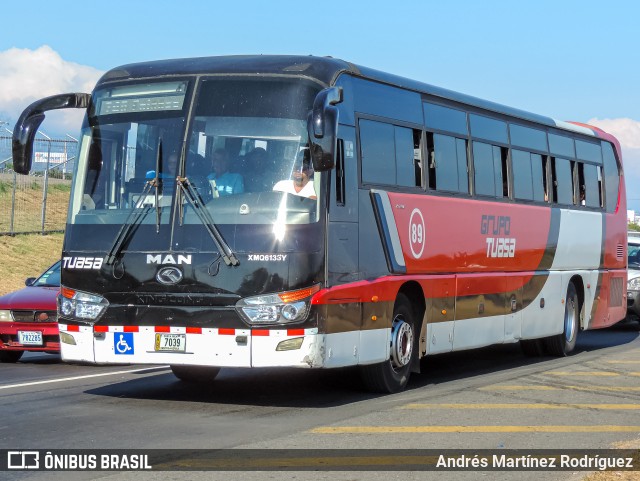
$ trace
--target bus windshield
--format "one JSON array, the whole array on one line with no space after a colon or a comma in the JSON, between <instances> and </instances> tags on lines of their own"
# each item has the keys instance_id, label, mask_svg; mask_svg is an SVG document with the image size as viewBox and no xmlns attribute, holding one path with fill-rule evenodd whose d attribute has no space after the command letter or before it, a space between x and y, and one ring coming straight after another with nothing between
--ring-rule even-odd
<instances>
[{"instance_id":1,"label":"bus windshield","mask_svg":"<svg viewBox=\"0 0 640 481\"><path fill-rule=\"evenodd\" d=\"M158 233L165 226L200 225L202 218L180 193L179 179L188 179L199 200L195 208L204 207L215 224L274 224L274 230L290 224L314 224L319 218L320 174L313 171L308 155L307 116L320 86L301 78L277 79L246 77L212 76L197 81L188 79L159 82L130 82L97 90L83 127L70 205L68 242L72 245L74 236L86 236L89 226L98 226L102 232L112 226L113 235L103 232L94 248L108 249L120 225L130 222L132 211L143 210L136 218L141 227L154 225Z\"/></svg>"}]
</instances>

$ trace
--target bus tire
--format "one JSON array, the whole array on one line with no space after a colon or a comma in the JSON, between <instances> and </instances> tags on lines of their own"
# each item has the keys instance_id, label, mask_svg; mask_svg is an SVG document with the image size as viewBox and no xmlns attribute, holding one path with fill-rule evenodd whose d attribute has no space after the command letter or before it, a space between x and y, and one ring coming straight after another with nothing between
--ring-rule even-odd
<instances>
[{"instance_id":1,"label":"bus tire","mask_svg":"<svg viewBox=\"0 0 640 481\"><path fill-rule=\"evenodd\" d=\"M407 297L401 293L397 298L394 308L390 345L390 355L388 360L378 364L368 365L361 367L362 378L365 386L369 391L384 393L395 393L404 390L410 377L412 364L417 353L417 340L415 314L411 304Z\"/></svg>"},{"instance_id":2,"label":"bus tire","mask_svg":"<svg viewBox=\"0 0 640 481\"><path fill-rule=\"evenodd\" d=\"M565 303L565 309L563 323L563 333L549 337L545 339L545 346L548 352L552 355L562 357L566 356L574 350L577 338L579 326L579 314L580 310L578 296L575 286L571 281L567 288L567 293Z\"/></svg>"},{"instance_id":3,"label":"bus tire","mask_svg":"<svg viewBox=\"0 0 640 481\"><path fill-rule=\"evenodd\" d=\"M532 339L530 340L520 340L520 345L523 352L525 356L530 357L542 357L545 353L544 345L542 339Z\"/></svg>"},{"instance_id":4,"label":"bus tire","mask_svg":"<svg viewBox=\"0 0 640 481\"><path fill-rule=\"evenodd\" d=\"M182 381L192 383L211 383L215 379L221 368L206 366L178 365L170 365L171 370L176 377Z\"/></svg>"},{"instance_id":5,"label":"bus tire","mask_svg":"<svg viewBox=\"0 0 640 481\"><path fill-rule=\"evenodd\" d=\"M0 351L0 362L5 363L15 363L21 358L24 353L24 351L13 351L7 350L5 351Z\"/></svg>"}]
</instances>

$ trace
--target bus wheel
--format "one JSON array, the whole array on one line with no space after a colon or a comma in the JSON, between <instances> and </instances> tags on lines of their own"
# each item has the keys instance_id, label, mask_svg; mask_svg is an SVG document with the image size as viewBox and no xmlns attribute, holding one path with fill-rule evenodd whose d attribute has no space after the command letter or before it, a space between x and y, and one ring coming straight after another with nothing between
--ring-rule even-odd
<instances>
[{"instance_id":1,"label":"bus wheel","mask_svg":"<svg viewBox=\"0 0 640 481\"><path fill-rule=\"evenodd\" d=\"M206 366L176 365L171 365L170 367L174 375L179 379L186 382L195 383L210 383L215 379L221 368Z\"/></svg>"},{"instance_id":2,"label":"bus wheel","mask_svg":"<svg viewBox=\"0 0 640 481\"><path fill-rule=\"evenodd\" d=\"M545 346L548 352L552 355L563 357L567 355L574 350L577 338L579 325L579 304L577 292L573 282L570 282L568 286L565 304L564 320L563 325L564 325L562 333L545 339Z\"/></svg>"},{"instance_id":3,"label":"bus wheel","mask_svg":"<svg viewBox=\"0 0 640 481\"><path fill-rule=\"evenodd\" d=\"M7 350L5 351L0 351L0 362L5 363L15 363L21 358L24 353L24 351L11 351Z\"/></svg>"},{"instance_id":4,"label":"bus wheel","mask_svg":"<svg viewBox=\"0 0 640 481\"><path fill-rule=\"evenodd\" d=\"M388 393L400 392L406 387L411 371L413 359L416 354L415 343L416 336L415 331L416 324L414 319L415 315L410 302L404 294L399 294L394 309L394 316L391 330L390 357L386 362L362 367L362 377L366 388L370 391Z\"/></svg>"}]
</instances>

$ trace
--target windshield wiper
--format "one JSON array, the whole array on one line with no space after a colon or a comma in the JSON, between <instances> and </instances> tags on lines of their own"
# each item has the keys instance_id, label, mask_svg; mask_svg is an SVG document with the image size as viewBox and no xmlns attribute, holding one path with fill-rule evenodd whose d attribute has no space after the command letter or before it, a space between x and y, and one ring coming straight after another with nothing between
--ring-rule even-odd
<instances>
[{"instance_id":1,"label":"windshield wiper","mask_svg":"<svg viewBox=\"0 0 640 481\"><path fill-rule=\"evenodd\" d=\"M156 157L155 176L154 178L146 182L143 190L138 199L131 208L127 217L120 229L109 252L106 257L105 265L113 265L117 259L125 243L135 226L148 214L150 207L146 202L147 196L152 188L154 188L154 206L156 213L156 233L159 233L160 225L159 192L159 188L161 184L160 170L162 158L162 138L160 138Z\"/></svg>"},{"instance_id":2,"label":"windshield wiper","mask_svg":"<svg viewBox=\"0 0 640 481\"><path fill-rule=\"evenodd\" d=\"M214 242L224 261L227 266L238 266L240 262L222 236L208 210L204 207L204 203L199 193L186 177L178 177L177 180L178 191L184 196L191 205L203 225L206 229ZM182 206L182 202L178 198L179 205Z\"/></svg>"},{"instance_id":3,"label":"windshield wiper","mask_svg":"<svg viewBox=\"0 0 640 481\"><path fill-rule=\"evenodd\" d=\"M122 225L105 260L105 265L113 265L118 257L123 247L125 242L136 225L147 215L150 210L150 206L145 203L146 197L150 192L151 188L155 186L157 193L157 187L153 179L146 183L144 188L138 199L130 209L129 213L125 221Z\"/></svg>"},{"instance_id":4,"label":"windshield wiper","mask_svg":"<svg viewBox=\"0 0 640 481\"><path fill-rule=\"evenodd\" d=\"M160 225L160 218L159 199L160 171L162 156L162 138L160 138L157 153L156 160L155 177L153 180L153 185L155 188L155 199L156 221L156 233L159 233Z\"/></svg>"}]
</instances>

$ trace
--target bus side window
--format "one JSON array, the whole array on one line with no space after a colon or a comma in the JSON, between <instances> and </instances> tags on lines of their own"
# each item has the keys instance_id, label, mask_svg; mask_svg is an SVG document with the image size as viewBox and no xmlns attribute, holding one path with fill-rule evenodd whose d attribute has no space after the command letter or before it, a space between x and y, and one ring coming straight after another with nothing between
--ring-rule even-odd
<instances>
[{"instance_id":1,"label":"bus side window","mask_svg":"<svg viewBox=\"0 0 640 481\"><path fill-rule=\"evenodd\" d=\"M399 186L412 187L422 187L421 131L404 127L394 126L395 150L396 178L396 184Z\"/></svg>"},{"instance_id":2,"label":"bus side window","mask_svg":"<svg viewBox=\"0 0 640 481\"><path fill-rule=\"evenodd\" d=\"M571 165L572 162L567 159L552 157L553 202L558 204L569 205L573 205L573 187Z\"/></svg>"},{"instance_id":3,"label":"bus side window","mask_svg":"<svg viewBox=\"0 0 640 481\"><path fill-rule=\"evenodd\" d=\"M361 160L361 179L364 184L376 184L411 188L422 187L422 134L421 130L368 119L359 119L359 133Z\"/></svg>"},{"instance_id":4,"label":"bus side window","mask_svg":"<svg viewBox=\"0 0 640 481\"><path fill-rule=\"evenodd\" d=\"M508 170L507 171L509 149L505 147L494 147L494 167L496 171L496 180L497 184L496 187L497 197L502 197L509 198L509 193ZM497 175L499 171L500 176ZM499 190L502 189L502 192Z\"/></svg>"},{"instance_id":5,"label":"bus side window","mask_svg":"<svg viewBox=\"0 0 640 481\"><path fill-rule=\"evenodd\" d=\"M508 149L504 147L500 147L482 142L474 141L473 146L474 178L475 194L483 196L496 197L500 198L508 196L508 183L506 173L506 161L508 153Z\"/></svg>"},{"instance_id":6,"label":"bus side window","mask_svg":"<svg viewBox=\"0 0 640 481\"><path fill-rule=\"evenodd\" d=\"M436 172L435 150L434 141L434 134L429 132L427 134L427 161L428 163L427 168L429 189L436 190L437 181Z\"/></svg>"},{"instance_id":7,"label":"bus side window","mask_svg":"<svg viewBox=\"0 0 640 481\"><path fill-rule=\"evenodd\" d=\"M394 126L390 124L366 119L359 120L359 133L361 160L361 178L363 183L368 184L372 184L391 185L396 183L396 167L395 158L396 152Z\"/></svg>"},{"instance_id":8,"label":"bus side window","mask_svg":"<svg viewBox=\"0 0 640 481\"><path fill-rule=\"evenodd\" d=\"M541 157L542 162L543 178L543 182L544 202L549 202L552 200L551 197L550 180L552 177L551 166L551 162L550 157L546 156Z\"/></svg>"},{"instance_id":9,"label":"bus side window","mask_svg":"<svg viewBox=\"0 0 640 481\"><path fill-rule=\"evenodd\" d=\"M513 149L511 153L512 159L512 165L514 189L514 199L523 200L533 200L534 196L533 183L531 154L529 152Z\"/></svg>"},{"instance_id":10,"label":"bus side window","mask_svg":"<svg viewBox=\"0 0 640 481\"><path fill-rule=\"evenodd\" d=\"M585 192L585 206L590 207L598 208L602 207L600 190L599 173L600 166L588 164L584 164L583 169L583 176Z\"/></svg>"},{"instance_id":11,"label":"bus side window","mask_svg":"<svg viewBox=\"0 0 640 481\"><path fill-rule=\"evenodd\" d=\"M429 187L434 190L452 192L469 193L468 178L467 141L463 139L440 134L427 133L427 148L429 159Z\"/></svg>"},{"instance_id":12,"label":"bus side window","mask_svg":"<svg viewBox=\"0 0 640 481\"><path fill-rule=\"evenodd\" d=\"M612 145L608 142L602 141L602 149L604 168L605 199L606 203L606 211L610 213L615 212L617 205L619 193L619 183L620 183L618 167Z\"/></svg>"},{"instance_id":13,"label":"bus side window","mask_svg":"<svg viewBox=\"0 0 640 481\"><path fill-rule=\"evenodd\" d=\"M604 195L603 197L604 190L604 186L602 172L602 168L601 166L597 166L597 171L598 189L599 205L602 209L604 206Z\"/></svg>"},{"instance_id":14,"label":"bus side window","mask_svg":"<svg viewBox=\"0 0 640 481\"><path fill-rule=\"evenodd\" d=\"M413 158L414 172L414 185L418 187L422 187L423 178L424 160L422 157L423 153L422 148L422 132L419 130L413 130L414 146L414 154Z\"/></svg>"},{"instance_id":15,"label":"bus side window","mask_svg":"<svg viewBox=\"0 0 640 481\"><path fill-rule=\"evenodd\" d=\"M336 185L335 194L336 204L340 206L344 206L346 201L345 196L345 174L344 151L344 139L338 139L337 144L335 175L335 181Z\"/></svg>"},{"instance_id":16,"label":"bus side window","mask_svg":"<svg viewBox=\"0 0 640 481\"><path fill-rule=\"evenodd\" d=\"M545 157L538 154L531 153L532 169L533 195L533 200L541 202L546 201L545 196L545 191L546 185L544 177L544 169Z\"/></svg>"},{"instance_id":17,"label":"bus side window","mask_svg":"<svg viewBox=\"0 0 640 481\"><path fill-rule=\"evenodd\" d=\"M586 188L584 176L584 164L580 162L576 162L574 167L575 171L575 180L576 184L575 187L575 192L576 204L584 206L586 205Z\"/></svg>"}]
</instances>

